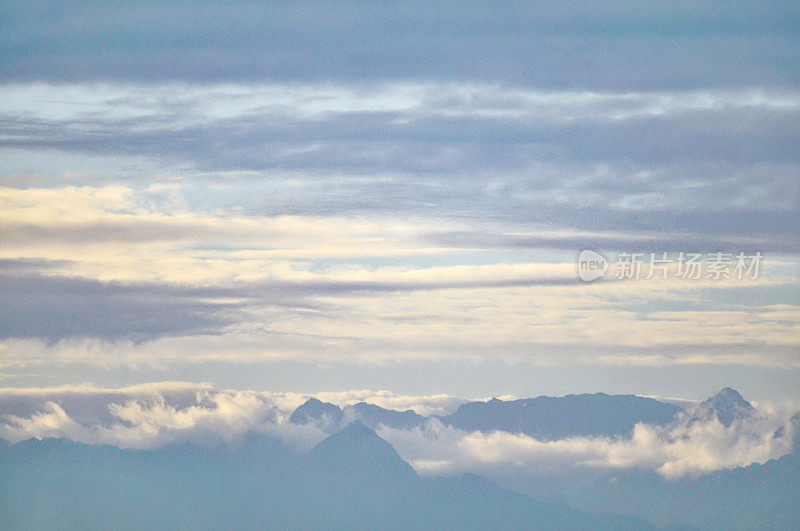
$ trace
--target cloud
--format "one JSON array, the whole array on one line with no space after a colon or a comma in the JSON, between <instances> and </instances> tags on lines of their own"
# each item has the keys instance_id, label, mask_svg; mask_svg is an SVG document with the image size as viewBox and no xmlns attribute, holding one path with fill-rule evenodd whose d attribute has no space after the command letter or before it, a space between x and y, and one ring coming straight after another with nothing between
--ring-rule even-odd
<instances>
[{"instance_id":1,"label":"cloud","mask_svg":"<svg viewBox=\"0 0 800 531\"><path fill-rule=\"evenodd\" d=\"M249 432L264 433L281 439L294 448L306 450L327 435L312 426L298 426L288 422L290 414L312 394L219 390L212 385L180 382L159 382L114 389L98 388L90 385L19 389L0 388L0 437L13 443L28 438L62 437L89 444L110 444L124 448L151 448L188 441L205 446L236 441ZM398 395L389 391L352 390L340 392L324 392L312 396L344 406L364 401L387 407L413 408L424 414L445 414L451 412L465 400L446 395L422 396Z\"/></svg>"},{"instance_id":2,"label":"cloud","mask_svg":"<svg viewBox=\"0 0 800 531\"><path fill-rule=\"evenodd\" d=\"M63 437L88 444L110 444L124 448L153 448L186 441L205 446L211 446L226 442L234 442L251 432L267 434L281 439L296 449L307 450L326 435L312 427L296 426L288 422L288 415L278 409L264 393L248 391L219 391L208 385L161 383L118 389L101 389L81 387L28 390L0 390L0 411L5 411L0 422L0 437L13 442L29 438ZM26 415L8 411L35 411Z\"/></svg>"},{"instance_id":3,"label":"cloud","mask_svg":"<svg viewBox=\"0 0 800 531\"><path fill-rule=\"evenodd\" d=\"M394 81L373 83L290 83L232 83L204 85L177 83L138 84L134 83L77 83L67 84L29 83L10 83L0 86L0 96L6 103L4 111L7 116L22 116L55 123L95 123L109 126L118 121L134 119L150 119L154 129L161 129L167 121L177 127L212 124L219 120L276 116L326 122L331 117L346 117L361 114L379 121L382 113L408 113L408 117L468 117L499 121L536 119L555 125L560 123L625 121L648 117L684 116L688 113L703 111L732 111L742 109L791 112L800 108L797 92L786 89L713 89L686 91L613 92L536 90L480 83L405 82Z\"/></svg>"},{"instance_id":4,"label":"cloud","mask_svg":"<svg viewBox=\"0 0 800 531\"><path fill-rule=\"evenodd\" d=\"M739 305L720 309L715 299L735 296L742 301L753 295L763 304L763 294L774 290L778 301L796 287L792 284L743 288L641 281L582 286L516 281L505 284L454 279L447 284L429 282L393 283L367 277L363 281L338 283L328 279L189 288L152 284L131 285L43 279L41 287L64 286L64 291L42 291L42 301L53 300L61 305L36 307L11 288L0 297L9 300L4 332L13 336L4 341L0 356L6 372L30 365L49 372L50 364L79 363L127 366L132 363L163 368L189 362L252 363L287 360L311 363L344 360L360 364L432 360L468 363L480 360L502 360L534 366L632 364L660 367L684 364L739 365L788 368L797 366L796 306L789 305ZM125 320L125 309L151 312ZM722 291L703 304L693 302L699 294L706 300L709 292ZM24 308L38 319L29 321L20 318ZM81 300L91 311L75 314ZM47 341L21 339L43 333ZM146 320L146 316L164 314L161 321ZM200 322L190 319L201 308ZM647 301L660 300L655 307Z\"/></svg>"},{"instance_id":5,"label":"cloud","mask_svg":"<svg viewBox=\"0 0 800 531\"><path fill-rule=\"evenodd\" d=\"M439 187L466 181L476 185L502 183L504 188L480 187L470 192L486 199L502 191L511 199L534 188L547 199L569 199L566 185L579 183L588 199L601 193L604 201L647 191L651 198L674 201L691 199L679 194L687 187L736 195L758 190L759 181L782 179L790 183L798 168L793 151L800 100L796 91L785 89L718 89L664 92L613 92L535 90L480 83L394 82L365 84L233 84L202 86L182 84L90 84L51 85L39 83L0 85L0 98L8 102L0 126L6 148L84 153L111 157L142 156L180 164L196 173L227 172L262 172L286 176L296 185L309 181L318 185L335 179L338 187L371 185L376 192L391 190L385 201L412 183L429 198L443 193L452 202L459 200ZM750 174L735 179L744 191L730 184L731 172ZM378 200L366 202L374 208L382 206ZM413 197L401 197L411 208Z\"/></svg>"},{"instance_id":6,"label":"cloud","mask_svg":"<svg viewBox=\"0 0 800 531\"><path fill-rule=\"evenodd\" d=\"M666 4L589 3L488 6L476 2L406 3L401 6L342 2L198 4L159 3L144 12L134 3L96 4L32 2L0 4L0 160L0 366L5 377L64 380L63 368L78 365L82 376L111 365L171 369L178 364L213 363L227 371L250 371L253 362L354 363L500 359L539 366L752 367L793 370L798 366L800 170L800 103L796 7L790 2L726 6L700 1L689 10ZM612 252L762 251L767 257L764 278L747 284L609 282L582 285L573 271L576 252L588 248ZM55 406L41 405L41 425L67 422ZM402 407L404 397L372 398Z\"/></svg>"},{"instance_id":7,"label":"cloud","mask_svg":"<svg viewBox=\"0 0 800 531\"><path fill-rule=\"evenodd\" d=\"M29 273L24 275L4 274L0 279L0 338L44 338L51 342L70 337L87 337L141 341L167 335L184 335L214 332L235 320L234 314L241 303L214 300L192 290L154 284L132 284L100 282L95 280Z\"/></svg>"},{"instance_id":8,"label":"cloud","mask_svg":"<svg viewBox=\"0 0 800 531\"><path fill-rule=\"evenodd\" d=\"M489 433L467 432L444 426L434 421L414 430L398 430L384 428L379 432L421 473L434 474L468 472L496 474L499 467L518 468L537 474L560 468L641 468L653 470L667 479L674 479L689 475L695 476L780 457L792 450L792 436L787 431L776 437L775 430L780 426L791 427L789 411L782 411L779 415L755 417L741 420L727 428L715 419L701 422L691 421L687 416L666 427L637 424L631 436L618 438L576 437L553 441L541 441L529 436L499 431Z\"/></svg>"},{"instance_id":9,"label":"cloud","mask_svg":"<svg viewBox=\"0 0 800 531\"><path fill-rule=\"evenodd\" d=\"M621 232L646 233L669 242L728 245L743 238L767 250L798 251L791 221L800 213L799 166L795 152L800 96L794 89L774 88L640 92L552 91L483 83L396 82L325 84L248 83L201 86L183 83L137 84L0 84L0 99L9 103L0 119L0 131L9 160L15 161L0 177L3 182L20 185L45 179L50 186L107 182L126 183L130 197L135 189L165 179L183 184L191 200L183 204L196 215L163 217L141 210L106 219L101 228L90 215L46 231L31 215L45 210L30 207L26 223L12 219L5 221L15 243L41 234L66 240L84 237L151 240L192 238L192 225L209 225L200 213L237 205L235 224L246 224L241 214L318 216L401 215L454 220L470 219L481 226L502 221L520 231L519 225L601 232L600 243ZM523 239L519 244L566 246L573 241ZM219 227L205 226L207 238L224 238L227 232ZM63 162L64 157L82 157L81 162ZM126 198L107 198L115 207ZM107 197L112 191L99 188L94 192ZM56 193L76 195L81 188Z\"/></svg>"},{"instance_id":10,"label":"cloud","mask_svg":"<svg viewBox=\"0 0 800 531\"><path fill-rule=\"evenodd\" d=\"M180 409L188 407L196 402L198 394L207 395L219 393L212 384L181 382L153 382L118 388L101 388L88 384L69 386L37 388L0 388L0 414L31 415L48 402L54 402L65 408L71 416L90 420L86 422L105 424L116 421L117 415L109 416L107 409L112 404L118 405L134 400L156 397L164 404ZM343 407L360 402L366 402L390 409L404 410L411 409L423 415L444 415L454 412L466 399L444 394L432 395L400 395L388 390L362 390L330 391L311 394L283 392L252 392L273 406L280 415L288 416L300 405L311 397Z\"/></svg>"},{"instance_id":11,"label":"cloud","mask_svg":"<svg viewBox=\"0 0 800 531\"><path fill-rule=\"evenodd\" d=\"M270 80L201 84L163 80L156 83L19 83L0 85L8 106L0 125L18 160L60 168L59 152L95 160L95 170L81 172L55 171L42 187L29 186L25 172L10 171L0 177L19 184L0 188L0 259L13 268L0 279L2 358L5 365L125 353L126 360L211 359L235 362L271 359L405 359L507 357L551 364L569 353L571 362L665 365L673 363L796 365L795 276L791 269L798 246L794 221L799 211L797 141L798 91L779 87L642 91L549 89L488 81L416 80L285 82ZM739 250L767 252L771 273L755 284L580 284L574 271L574 254L583 247L633 252ZM148 163L126 170L117 163L126 157ZM108 171L99 163L116 160ZM742 295L753 304L742 309Z\"/></svg>"}]
</instances>

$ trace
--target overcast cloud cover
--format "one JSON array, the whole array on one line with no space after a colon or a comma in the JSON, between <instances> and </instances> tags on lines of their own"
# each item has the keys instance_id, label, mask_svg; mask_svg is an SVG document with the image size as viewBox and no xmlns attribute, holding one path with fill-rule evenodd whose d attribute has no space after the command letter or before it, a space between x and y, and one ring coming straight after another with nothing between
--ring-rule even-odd
<instances>
[{"instance_id":1,"label":"overcast cloud cover","mask_svg":"<svg viewBox=\"0 0 800 531\"><path fill-rule=\"evenodd\" d=\"M469 2L406 3L377 6L346 2L177 4L91 3L0 2L0 387L30 387L92 383L106 387L185 378L230 387L317 394L361 387L386 388L405 395L480 396L605 391L701 398L728 384L756 400L800 399L800 240L796 229L800 211L800 42L796 3L696 2L687 5L605 2L558 6L538 2L491 7ZM632 280L583 283L576 276L575 256L584 248L607 252L761 252L765 258L758 280ZM12 412L21 420L41 412L44 424L70 422L70 411L43 404L41 410ZM277 422L266 404L243 423ZM773 443L764 442L751 456L773 455ZM219 400L250 401L233 394Z\"/></svg>"}]
</instances>

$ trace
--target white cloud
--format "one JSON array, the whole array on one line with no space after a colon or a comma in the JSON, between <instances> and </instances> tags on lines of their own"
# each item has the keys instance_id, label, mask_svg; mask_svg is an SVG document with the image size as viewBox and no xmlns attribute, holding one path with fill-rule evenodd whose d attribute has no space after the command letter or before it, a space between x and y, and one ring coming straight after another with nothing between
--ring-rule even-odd
<instances>
[{"instance_id":1,"label":"white cloud","mask_svg":"<svg viewBox=\"0 0 800 531\"><path fill-rule=\"evenodd\" d=\"M788 422L791 410L783 409L781 413L742 419L727 427L715 419L698 422L685 417L665 427L637 424L631 436L614 438L594 437L574 437L552 441L538 440L530 436L500 431L490 432L465 432L434 421L413 430L382 429L379 434L394 445L398 452L422 474L456 473L460 472L493 473L500 467L519 467L537 474L560 467L626 468L639 467L653 470L670 480L688 475L699 475L780 457L792 450L793 425ZM781 426L787 426L781 437L775 437L775 431Z\"/></svg>"},{"instance_id":2,"label":"white cloud","mask_svg":"<svg viewBox=\"0 0 800 531\"><path fill-rule=\"evenodd\" d=\"M536 253L471 249L468 240L448 248L428 238L433 234L456 233L471 226L469 222L415 218L339 216L259 216L226 211L198 212L181 210L179 197L165 205L151 202L151 191L116 185L104 187L0 188L1 226L8 233L0 245L0 259L19 260L34 257L49 265L0 279L10 287L0 291L8 315L0 360L5 365L89 359L103 363L138 362L161 364L171 359L239 362L302 358L364 360L505 357L541 364L563 363L563 351L569 351L573 362L651 365L689 364L797 366L799 308L783 296L779 302L769 292L778 286L797 287L792 261L768 257L762 277L756 281L628 281L577 285L574 258L570 252ZM611 237L600 233L549 229L514 231L499 226L484 228L484 234L525 236L546 241ZM151 313L156 302L164 307L174 302L173 321L161 317L139 336L125 337L117 322ZM711 289L732 302L742 286L773 298L762 306L704 303ZM77 296L109 318L72 313ZM62 280L59 299L37 279ZM137 285L139 299L109 292ZM628 235L658 244L656 235ZM19 318L40 308L39 320ZM113 319L114 308L129 311ZM27 290L24 298L14 296L15 290ZM32 303L36 289L43 304ZM85 286L72 277L96 283ZM170 194L181 191L169 185Z\"/></svg>"},{"instance_id":3,"label":"white cloud","mask_svg":"<svg viewBox=\"0 0 800 531\"><path fill-rule=\"evenodd\" d=\"M674 115L691 111L747 108L793 110L800 108L800 95L793 91L736 90L606 93L586 91L543 91L509 88L488 84L414 83L375 83L370 85L282 84L222 84L201 86L182 84L139 85L135 84L75 84L13 83L0 85L0 96L6 114L27 118L81 121L94 119L96 112L111 120L153 119L153 125L163 126L164 115L173 117L172 127L184 127L249 116L288 116L307 119L334 114L380 112L394 112L405 118L416 116L469 117L488 119L535 119L556 122L603 120L621 121L645 117Z\"/></svg>"},{"instance_id":4,"label":"white cloud","mask_svg":"<svg viewBox=\"0 0 800 531\"><path fill-rule=\"evenodd\" d=\"M187 441L202 445L214 445L227 441L235 441L249 432L265 433L280 438L293 447L306 451L326 435L312 426L297 426L288 422L288 415L273 404L267 393L251 391L220 391L206 385L163 383L116 389L100 389L86 386L45 389L0 390L0 408L35 410L30 416L8 413L0 416L0 437L13 442L28 438L63 437L88 444L110 444L124 448L150 448Z\"/></svg>"}]
</instances>

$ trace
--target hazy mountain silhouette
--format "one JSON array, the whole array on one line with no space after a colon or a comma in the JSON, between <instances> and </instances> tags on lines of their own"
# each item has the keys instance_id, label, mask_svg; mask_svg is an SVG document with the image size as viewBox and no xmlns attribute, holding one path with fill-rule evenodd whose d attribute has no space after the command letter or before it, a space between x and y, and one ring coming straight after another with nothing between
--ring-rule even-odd
<instances>
[{"instance_id":1,"label":"hazy mountain silhouette","mask_svg":"<svg viewBox=\"0 0 800 531\"><path fill-rule=\"evenodd\" d=\"M310 398L295 410L290 417L290 421L294 424L314 424L329 433L337 432L341 429L343 414L342 410L337 406L333 404L321 401L315 398Z\"/></svg>"},{"instance_id":2,"label":"hazy mountain silhouette","mask_svg":"<svg viewBox=\"0 0 800 531\"><path fill-rule=\"evenodd\" d=\"M386 441L357 421L318 444L308 455L302 456L257 439L211 449L182 445L147 451L121 449L109 446L80 444L61 439L29 440L0 449L0 507L4 525L13 528L77 528L86 529L183 528L222 529L247 527L270 528L463 528L467 529L508 528L569 529L596 528L619 529L646 529L652 526L643 518L585 513L558 503L537 503L527 496L502 489L484 478L468 475L456 478L420 478Z\"/></svg>"},{"instance_id":3,"label":"hazy mountain silhouette","mask_svg":"<svg viewBox=\"0 0 800 531\"><path fill-rule=\"evenodd\" d=\"M124 450L113 446L80 444L62 439L27 440L0 450L0 528L75 529L202 528L263 527L267 513L273 521L289 524L296 505L285 502L287 480L303 458L278 442L265 436L253 435L235 444L206 448L190 444L173 445L151 450Z\"/></svg>"},{"instance_id":4,"label":"hazy mountain silhouette","mask_svg":"<svg viewBox=\"0 0 800 531\"><path fill-rule=\"evenodd\" d=\"M719 471L701 477L685 477L674 480L665 479L653 471L641 469L606 470L602 469L565 472L548 477L505 477L504 485L543 500L568 500L570 505L588 512L603 511L642 516L659 525L674 524L706 529L796 529L800 517L800 454L796 452L762 464L752 464L746 467Z\"/></svg>"},{"instance_id":5,"label":"hazy mountain silhouette","mask_svg":"<svg viewBox=\"0 0 800 531\"><path fill-rule=\"evenodd\" d=\"M493 399L486 402L472 402L464 404L453 414L441 418L442 423L469 431L491 431L498 430L525 434L539 439L552 440L575 436L615 436L628 434L638 422L661 425L671 422L680 409L676 406L651 399L632 395L610 395L598 393L594 394L568 395L563 397L544 397L507 401Z\"/></svg>"},{"instance_id":6,"label":"hazy mountain silhouette","mask_svg":"<svg viewBox=\"0 0 800 531\"><path fill-rule=\"evenodd\" d=\"M670 423L681 409L676 406L660 402L656 400L632 395L610 395L599 393L557 397L544 397L507 401L493 399L486 402L471 402L461 405L454 414L438 417L444 424L468 431L490 431L499 430L529 435L541 439L553 440L573 436L615 436L628 434L637 422L660 425ZM381 425L398 429L408 429L422 425L428 419L409 410L403 412L385 409L378 406L361 402L345 409L352 412L352 417L373 429L378 429ZM339 428L345 414L338 406L311 398L293 413L290 420L297 424L315 423L329 433L335 433Z\"/></svg>"},{"instance_id":7,"label":"hazy mountain silhouette","mask_svg":"<svg viewBox=\"0 0 800 531\"><path fill-rule=\"evenodd\" d=\"M402 411L398 411L382 408L376 405L360 402L350 407L355 414L355 418L371 428L376 429L381 425L392 428L399 429L410 429L424 424L427 419L411 410Z\"/></svg>"},{"instance_id":8,"label":"hazy mountain silhouette","mask_svg":"<svg viewBox=\"0 0 800 531\"><path fill-rule=\"evenodd\" d=\"M588 512L603 511L642 516L659 525L688 526L701 529L796 529L800 518L800 443L797 430L800 426L800 413L791 419L795 436L794 453L760 464L756 463L731 470L722 470L698 477L689 476L676 479L666 479L654 471L640 468L620 469L577 469L533 477L527 474L505 475L503 485L543 500L568 500L570 505ZM699 404L692 421L710 420L713 414L728 426L737 419L758 413L736 390L726 388ZM776 431L775 437L782 436L786 426Z\"/></svg>"},{"instance_id":9,"label":"hazy mountain silhouette","mask_svg":"<svg viewBox=\"0 0 800 531\"><path fill-rule=\"evenodd\" d=\"M81 444L62 439L28 440L12 445L0 442L0 514L4 528L157 528L204 529L251 528L432 528L648 529L652 522L675 529L691 526L703 529L793 529L800 520L800 449L775 461L669 481L652 471L639 468L620 469L578 468L547 475L498 476L509 490L481 476L421 477L389 444L364 422L356 420L335 431L305 454L298 453L268 435L253 432L241 439L205 447L187 443L146 450L125 450L110 446ZM472 402L443 420L467 429L506 429L544 438L625 433L636 422L667 423L678 409L647 398L597 394L510 401ZM352 413L374 424L409 429L426 420L410 411L398 412L359 403L344 412L336 406L311 399L292 414L292 422L340 424ZM729 423L755 411L737 392L726 388L701 404L703 413Z\"/></svg>"},{"instance_id":10,"label":"hazy mountain silhouette","mask_svg":"<svg viewBox=\"0 0 800 531\"><path fill-rule=\"evenodd\" d=\"M417 478L417 474L411 466L403 460L391 445L362 423L355 420L339 432L330 436L315 446L309 454L307 461L313 473L336 477L347 476L384 482L404 481Z\"/></svg>"},{"instance_id":11,"label":"hazy mountain silhouette","mask_svg":"<svg viewBox=\"0 0 800 531\"><path fill-rule=\"evenodd\" d=\"M694 413L694 417L700 420L709 420L715 416L724 426L730 426L734 421L752 416L757 413L754 407L741 396L736 390L726 387L699 404Z\"/></svg>"},{"instance_id":12,"label":"hazy mountain silhouette","mask_svg":"<svg viewBox=\"0 0 800 531\"><path fill-rule=\"evenodd\" d=\"M321 442L312 449L305 462L302 495L312 494L314 510L306 513L309 524L317 524L329 517L336 522L336 527L355 528L424 528L429 529L452 528L474 529L501 528L577 529L590 527L604 529L645 529L653 527L645 519L601 514L587 514L559 503L540 504L525 495L503 489L485 478L469 474L457 477L421 478L397 453L392 446L363 423L356 421Z\"/></svg>"},{"instance_id":13,"label":"hazy mountain silhouette","mask_svg":"<svg viewBox=\"0 0 800 531\"><path fill-rule=\"evenodd\" d=\"M385 409L376 405L363 402L345 407L344 411L334 404L322 402L315 398L311 398L291 413L290 421L295 424L315 424L328 433L333 433L339 430L346 415L350 418L357 420L372 429L377 429L382 426L398 429L409 429L423 424L428 419L417 414L412 410L400 411Z\"/></svg>"}]
</instances>

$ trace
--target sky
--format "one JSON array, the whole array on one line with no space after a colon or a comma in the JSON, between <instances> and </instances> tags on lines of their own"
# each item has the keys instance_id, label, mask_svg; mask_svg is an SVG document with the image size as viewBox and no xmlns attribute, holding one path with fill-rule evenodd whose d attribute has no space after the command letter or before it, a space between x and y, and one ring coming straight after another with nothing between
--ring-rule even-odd
<instances>
[{"instance_id":1,"label":"sky","mask_svg":"<svg viewBox=\"0 0 800 531\"><path fill-rule=\"evenodd\" d=\"M728 385L752 400L800 401L800 31L800 8L793 2L588 3L584 4L439 2L380 5L344 2L254 3L60 3L0 1L0 388L84 387L112 388L177 381L229 389L301 393L389 390L403 396L536 396L599 391L701 399ZM618 278L620 256L670 253L666 277ZM757 275L707 276L714 253L764 257ZM601 252L610 264L606 277L590 283L579 279L577 257L584 248ZM680 278L678 254L701 254L702 278Z\"/></svg>"}]
</instances>

